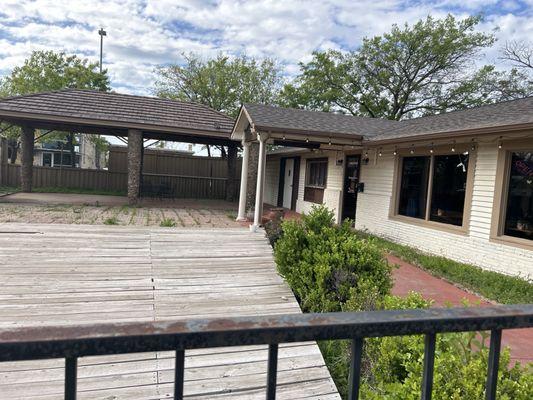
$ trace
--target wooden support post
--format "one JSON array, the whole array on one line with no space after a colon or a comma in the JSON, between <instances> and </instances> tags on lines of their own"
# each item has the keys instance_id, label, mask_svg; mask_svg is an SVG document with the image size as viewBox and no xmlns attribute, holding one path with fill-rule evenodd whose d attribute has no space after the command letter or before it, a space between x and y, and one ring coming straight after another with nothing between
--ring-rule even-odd
<instances>
[{"instance_id":1,"label":"wooden support post","mask_svg":"<svg viewBox=\"0 0 533 400\"><path fill-rule=\"evenodd\" d=\"M142 152L143 142L142 131L130 129L128 132L128 151L127 155L128 163L128 200L130 205L136 205L138 202L140 191L140 186L142 162Z\"/></svg>"},{"instance_id":2,"label":"wooden support post","mask_svg":"<svg viewBox=\"0 0 533 400\"><path fill-rule=\"evenodd\" d=\"M34 145L35 129L31 126L26 125L22 126L21 139L21 192L31 192L32 188L33 180L33 161Z\"/></svg>"},{"instance_id":3,"label":"wooden support post","mask_svg":"<svg viewBox=\"0 0 533 400\"><path fill-rule=\"evenodd\" d=\"M226 201L234 202L235 198L235 189L236 175L237 153L237 148L236 144L228 144L227 161L227 173L226 196Z\"/></svg>"}]
</instances>

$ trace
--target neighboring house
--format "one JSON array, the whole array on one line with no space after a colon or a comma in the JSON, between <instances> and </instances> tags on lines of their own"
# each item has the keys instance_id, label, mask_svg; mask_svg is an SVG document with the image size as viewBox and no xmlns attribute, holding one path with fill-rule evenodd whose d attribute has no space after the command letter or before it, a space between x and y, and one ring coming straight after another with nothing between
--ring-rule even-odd
<instances>
[{"instance_id":1,"label":"neighboring house","mask_svg":"<svg viewBox=\"0 0 533 400\"><path fill-rule=\"evenodd\" d=\"M72 152L67 142L59 140L55 141L41 142L39 141L35 143L34 152L33 166L53 167L57 168L62 167L72 167ZM90 135L84 134L77 134L79 144L74 146L74 155L75 159L74 164L75 168L92 169L102 169L105 165L105 154L98 151L96 146L90 139ZM17 155L17 163L20 163L21 153L20 150Z\"/></svg>"},{"instance_id":2,"label":"neighboring house","mask_svg":"<svg viewBox=\"0 0 533 400\"><path fill-rule=\"evenodd\" d=\"M106 165L106 156L105 152L99 151L98 147L95 144L91 139L95 135L83 134L78 134L79 148L79 167L83 169L103 169Z\"/></svg>"},{"instance_id":3,"label":"neighboring house","mask_svg":"<svg viewBox=\"0 0 533 400\"><path fill-rule=\"evenodd\" d=\"M533 97L399 122L257 105L244 105L233 131L232 138L253 143L258 137L267 144L286 146L268 152L264 169L264 202L307 213L314 204L324 204L334 211L337 220L348 218L355 219L355 227L445 257L510 274L533 277Z\"/></svg>"}]
</instances>

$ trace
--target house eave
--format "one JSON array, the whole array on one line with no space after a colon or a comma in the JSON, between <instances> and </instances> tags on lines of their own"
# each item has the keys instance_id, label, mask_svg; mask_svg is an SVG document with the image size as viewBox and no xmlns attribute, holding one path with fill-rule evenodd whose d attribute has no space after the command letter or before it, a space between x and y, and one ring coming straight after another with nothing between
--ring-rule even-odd
<instances>
[{"instance_id":1,"label":"house eave","mask_svg":"<svg viewBox=\"0 0 533 400\"><path fill-rule=\"evenodd\" d=\"M370 147L393 144L405 143L406 142L412 143L423 142L427 142L428 140L451 139L466 137L503 134L504 133L516 132L533 129L533 123L527 123L523 124L516 124L474 129L440 132L431 134L411 136L406 136L398 138L382 139L377 140L367 139L362 142L363 146Z\"/></svg>"}]
</instances>

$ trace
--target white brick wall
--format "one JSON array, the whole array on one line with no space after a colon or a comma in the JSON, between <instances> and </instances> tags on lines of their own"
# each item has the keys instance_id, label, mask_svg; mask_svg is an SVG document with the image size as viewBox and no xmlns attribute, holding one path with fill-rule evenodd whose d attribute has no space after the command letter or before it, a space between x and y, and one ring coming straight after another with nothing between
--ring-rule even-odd
<instances>
[{"instance_id":1,"label":"white brick wall","mask_svg":"<svg viewBox=\"0 0 533 400\"><path fill-rule=\"evenodd\" d=\"M358 195L356 219L356 228L365 229L370 232L416 248L462 262L469 263L484 268L508 274L533 277L533 251L489 241L496 170L497 148L493 145L479 146L475 168L471 217L469 223L469 231L467 235L455 234L389 219L389 210L391 198L394 169L394 159L392 155L380 157L375 165L372 161L367 165L361 167L361 182L365 182L365 192Z\"/></svg>"}]
</instances>

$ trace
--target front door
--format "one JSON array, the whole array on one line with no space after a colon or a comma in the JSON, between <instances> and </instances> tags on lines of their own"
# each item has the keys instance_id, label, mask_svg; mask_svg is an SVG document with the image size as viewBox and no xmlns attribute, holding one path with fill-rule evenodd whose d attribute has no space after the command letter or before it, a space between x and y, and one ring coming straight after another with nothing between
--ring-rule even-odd
<instances>
[{"instance_id":1,"label":"front door","mask_svg":"<svg viewBox=\"0 0 533 400\"><path fill-rule=\"evenodd\" d=\"M344 186L343 209L342 218L343 220L347 218L354 220L355 218L357 199L357 184L359 179L360 161L360 155L350 155L346 157L346 160Z\"/></svg>"},{"instance_id":2,"label":"front door","mask_svg":"<svg viewBox=\"0 0 533 400\"><path fill-rule=\"evenodd\" d=\"M288 158L285 162L284 180L283 191L283 202L282 206L285 208L291 209L293 188L294 176L294 158Z\"/></svg>"}]
</instances>

